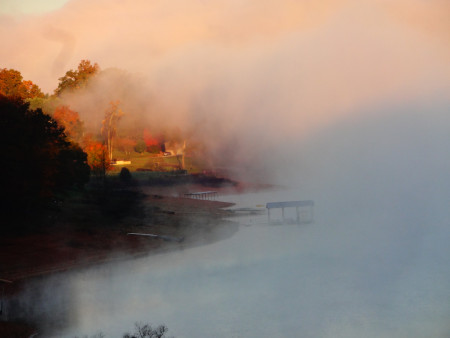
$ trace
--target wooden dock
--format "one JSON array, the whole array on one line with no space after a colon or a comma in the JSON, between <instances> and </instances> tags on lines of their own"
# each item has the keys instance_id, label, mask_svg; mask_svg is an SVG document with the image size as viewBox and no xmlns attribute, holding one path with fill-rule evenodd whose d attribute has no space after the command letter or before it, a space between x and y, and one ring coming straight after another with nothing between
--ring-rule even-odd
<instances>
[{"instance_id":1,"label":"wooden dock","mask_svg":"<svg viewBox=\"0 0 450 338\"><path fill-rule=\"evenodd\" d=\"M272 222L271 215L271 209L281 209L282 213L282 224L288 223L285 217L285 208L296 208L296 222L294 222L298 224L307 223L313 223L314 214L313 213L314 202L311 200L307 200L303 201L295 201L279 202L275 202L267 203L266 207L268 211L268 220L270 224L274 224L278 222Z\"/></svg>"},{"instance_id":2,"label":"wooden dock","mask_svg":"<svg viewBox=\"0 0 450 338\"><path fill-rule=\"evenodd\" d=\"M215 200L217 197L217 191L203 191L205 192L201 192L185 193L184 196L186 198L198 199L205 200Z\"/></svg>"}]
</instances>

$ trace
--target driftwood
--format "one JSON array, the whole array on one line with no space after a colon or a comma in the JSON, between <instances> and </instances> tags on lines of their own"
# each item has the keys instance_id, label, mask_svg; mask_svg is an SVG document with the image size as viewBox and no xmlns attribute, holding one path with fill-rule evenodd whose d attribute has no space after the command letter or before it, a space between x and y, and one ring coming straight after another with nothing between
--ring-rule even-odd
<instances>
[{"instance_id":1,"label":"driftwood","mask_svg":"<svg viewBox=\"0 0 450 338\"><path fill-rule=\"evenodd\" d=\"M149 237L159 239L161 239L165 241L180 242L184 241L184 237L176 237L165 235L148 234L140 233L127 233L127 235L141 236L145 237Z\"/></svg>"}]
</instances>

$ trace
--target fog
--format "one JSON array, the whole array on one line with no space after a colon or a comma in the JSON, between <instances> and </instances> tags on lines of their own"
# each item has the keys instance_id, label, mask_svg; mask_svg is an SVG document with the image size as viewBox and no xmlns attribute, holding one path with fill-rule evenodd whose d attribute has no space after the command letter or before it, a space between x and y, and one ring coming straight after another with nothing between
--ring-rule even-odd
<instances>
[{"instance_id":1,"label":"fog","mask_svg":"<svg viewBox=\"0 0 450 338\"><path fill-rule=\"evenodd\" d=\"M450 117L449 6L447 1L295 1L170 1L93 1L73 0L60 9L42 16L12 17L0 22L0 31L5 48L0 51L2 66L15 68L50 92L57 86L57 78L86 58L98 63L106 71L94 81L86 91L63 97L89 124L98 125L108 100L120 99L131 123L142 119L160 127L179 127L187 136L205 143L212 165L233 167L242 180L276 183L289 188L240 196L221 196L249 208L272 201L311 199L315 201L315 224L302 226L269 226L265 216L240 219L240 229L233 237L211 244L74 273L46 280L23 295L24 304L34 294L44 295L35 309L50 317L61 311L66 321L57 337L102 331L114 337L129 329L134 321L165 323L175 337L263 337L267 336L342 337L448 337L450 309L448 291L450 283L449 215L450 187ZM51 302L47 287L51 287L56 302Z\"/></svg>"},{"instance_id":2,"label":"fog","mask_svg":"<svg viewBox=\"0 0 450 338\"><path fill-rule=\"evenodd\" d=\"M274 171L279 172L279 165L269 155L284 153L285 157L303 143L304 139L354 116L358 118L378 107L386 114L395 106L412 101L443 101L447 96L450 80L448 6L446 1L373 1L209 1L102 1L72 0L60 9L39 15L4 16L0 26L3 47L0 54L3 66L19 69L26 79L30 79L50 93L57 87L58 80L67 70L75 68L82 58L97 62L105 72L84 91L64 97L66 103L79 112L86 125L98 130L109 101L120 100L125 114L121 123L136 124L149 123L154 129L179 128L188 139L205 144L211 166L242 168L247 177L262 181L273 180Z\"/></svg>"},{"instance_id":3,"label":"fog","mask_svg":"<svg viewBox=\"0 0 450 338\"><path fill-rule=\"evenodd\" d=\"M366 204L367 200L350 198L347 190L340 190L340 201L327 194L315 194L315 224L269 226L266 215L245 217L233 220L241 222L240 231L231 238L205 245L56 276L30 286L22 297L24 304L33 298L34 311L51 327L64 327L55 333L54 337L71 337L82 334L93 334L101 330L109 337L116 337L130 329L135 321L165 323L175 337L259 337L263 336L342 337L447 337L450 330L447 318L450 313L448 286L450 282L448 215L445 202L422 206L415 197L400 199L390 205L379 203ZM223 200L236 201L238 207L253 206L279 200L305 199L313 196L301 189L284 189L241 195L222 196Z\"/></svg>"},{"instance_id":4,"label":"fog","mask_svg":"<svg viewBox=\"0 0 450 338\"><path fill-rule=\"evenodd\" d=\"M450 145L448 101L423 102L417 101L368 110L359 118L351 117L307 138L295 149L299 159L293 167L279 156L273 156L285 165L279 170L288 177L298 176L288 187L239 195L222 195L220 200L236 202L236 207L253 207L276 201L313 199L315 203L315 223L307 225L269 225L266 214L231 219L241 224L239 230L234 236L213 243L53 277L31 286L22 298L28 309L34 309L51 327L63 323L62 328L55 333L55 337L71 337L82 334L93 334L101 330L109 337L116 337L130 329L135 321L165 323L175 337L260 337L264 336L339 337L448 337L450 330L448 319L450 312L448 289L450 282L450 232L448 227L450 190L448 150Z\"/></svg>"}]
</instances>

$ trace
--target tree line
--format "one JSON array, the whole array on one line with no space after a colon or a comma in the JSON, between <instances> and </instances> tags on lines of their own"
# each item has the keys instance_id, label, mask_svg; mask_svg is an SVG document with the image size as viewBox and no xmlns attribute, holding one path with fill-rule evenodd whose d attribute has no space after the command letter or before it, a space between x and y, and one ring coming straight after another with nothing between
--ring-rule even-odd
<instances>
[{"instance_id":1,"label":"tree line","mask_svg":"<svg viewBox=\"0 0 450 338\"><path fill-rule=\"evenodd\" d=\"M82 188L89 181L91 172L100 173L107 169L109 162L106 158L106 147L104 143L84 134L84 127L78 113L72 110L68 106L59 104L58 96L65 91L76 90L84 86L99 70L99 66L83 59L76 71L70 70L60 80L58 87L53 95L44 94L40 88L31 81L24 80L20 72L13 69L0 68L0 153L1 159L0 182L2 189L0 208L3 218L11 221L1 223L0 232L14 231L14 224L21 224L20 229L27 229L26 224L38 224L48 209L53 207L67 190Z\"/></svg>"},{"instance_id":2,"label":"tree line","mask_svg":"<svg viewBox=\"0 0 450 338\"><path fill-rule=\"evenodd\" d=\"M32 218L36 221L40 214L56 200L57 196L72 188L79 188L89 181L90 169L87 163L87 155L78 144L71 142L66 135L63 127L58 124L56 120L44 113L39 109L33 110L29 108L29 104L25 102L19 97L6 97L0 93L0 154L2 161L0 177L2 189L0 209L3 218L15 223L23 223ZM12 230L10 224L3 222L2 231Z\"/></svg>"},{"instance_id":3,"label":"tree line","mask_svg":"<svg viewBox=\"0 0 450 338\"><path fill-rule=\"evenodd\" d=\"M112 100L104 106L103 120L96 130L87 130L78 112L74 110L66 103L64 95L90 89L89 84L102 72L98 64L87 60L82 60L76 69L69 70L59 80L58 86L52 94L44 94L39 86L28 80L23 79L21 72L14 69L0 68L0 144L2 160L1 182L4 189L0 209L3 213L20 214L21 209L31 213L40 210L58 195L67 190L83 186L88 181L90 176L105 177L106 171L110 169L114 151L118 150L127 157L133 152L152 152L161 154L165 152L165 137L162 132L156 137L149 132L148 126L142 123L134 123L136 130L126 130L118 127L126 113L122 110L120 100ZM181 130L175 129L169 132L171 141L176 144L181 142Z\"/></svg>"}]
</instances>

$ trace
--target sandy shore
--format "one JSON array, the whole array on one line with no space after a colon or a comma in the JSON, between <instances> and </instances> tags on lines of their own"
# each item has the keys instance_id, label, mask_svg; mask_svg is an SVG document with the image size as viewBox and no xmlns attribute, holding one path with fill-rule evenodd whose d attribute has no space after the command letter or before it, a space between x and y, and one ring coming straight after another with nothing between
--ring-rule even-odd
<instances>
[{"instance_id":1,"label":"sandy shore","mask_svg":"<svg viewBox=\"0 0 450 338\"><path fill-rule=\"evenodd\" d=\"M151 189L142 200L145 213L143 217L128 217L112 227L100 226L85 227L81 228L70 224L57 224L36 233L19 236L3 237L0 240L1 253L0 258L0 279L11 281L15 284L28 278L104 262L116 259L122 255L131 256L196 245L205 242L210 242L232 235L237 229L237 224L221 219L231 213L223 209L234 204L223 202L175 197L172 189L165 190L161 189L155 190ZM133 232L159 235L163 238L154 238L126 235ZM179 242L169 240L179 238Z\"/></svg>"}]
</instances>

